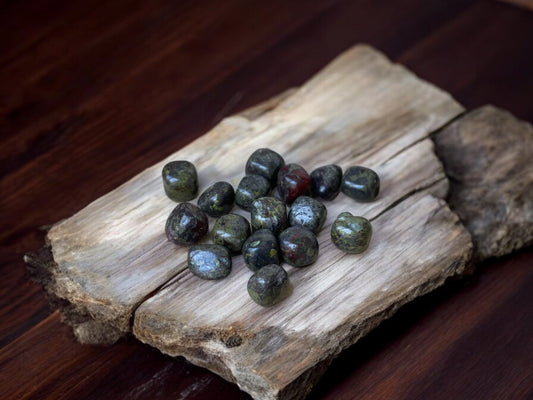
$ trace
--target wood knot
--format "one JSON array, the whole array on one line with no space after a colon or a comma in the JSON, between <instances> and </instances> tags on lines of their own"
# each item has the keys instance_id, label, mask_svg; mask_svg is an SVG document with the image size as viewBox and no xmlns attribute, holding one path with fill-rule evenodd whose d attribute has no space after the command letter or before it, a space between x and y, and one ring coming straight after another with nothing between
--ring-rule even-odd
<instances>
[{"instance_id":1,"label":"wood knot","mask_svg":"<svg viewBox=\"0 0 533 400\"><path fill-rule=\"evenodd\" d=\"M243 341L242 337L237 334L233 334L233 335L221 339L225 346L229 348L237 347L241 345Z\"/></svg>"}]
</instances>

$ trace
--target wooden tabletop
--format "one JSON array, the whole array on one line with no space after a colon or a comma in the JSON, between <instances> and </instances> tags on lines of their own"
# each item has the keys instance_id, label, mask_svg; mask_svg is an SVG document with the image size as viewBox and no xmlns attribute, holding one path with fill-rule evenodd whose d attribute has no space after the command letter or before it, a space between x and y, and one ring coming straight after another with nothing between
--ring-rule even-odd
<instances>
[{"instance_id":1,"label":"wooden tabletop","mask_svg":"<svg viewBox=\"0 0 533 400\"><path fill-rule=\"evenodd\" d=\"M108 348L79 345L48 304L41 287L30 281L21 258L26 251L37 249L44 241L43 227L67 217L156 162L200 136L222 118L304 81L339 53L356 43L367 42L448 92L469 109L491 102L532 123L533 117L533 11L496 1L335 0L318 2L273 0L266 2L240 0L214 1L85 1L27 0L0 4L0 179L1 253L0 306L0 398L5 399L250 399L234 385L180 358L173 359L130 338ZM410 304L337 359L311 395L311 399L522 399L533 397L533 249L480 265L474 275L454 282Z\"/></svg>"}]
</instances>

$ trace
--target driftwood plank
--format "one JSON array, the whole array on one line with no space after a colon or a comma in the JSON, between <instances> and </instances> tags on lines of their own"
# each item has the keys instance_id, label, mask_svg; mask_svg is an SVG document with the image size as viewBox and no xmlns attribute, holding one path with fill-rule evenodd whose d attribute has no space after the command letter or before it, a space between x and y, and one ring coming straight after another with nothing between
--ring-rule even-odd
<instances>
[{"instance_id":1,"label":"driftwood plank","mask_svg":"<svg viewBox=\"0 0 533 400\"><path fill-rule=\"evenodd\" d=\"M464 110L449 96L367 46L357 46L344 53L304 85L258 107L226 119L202 137L88 206L72 217L52 227L47 237L51 254L46 289L66 307L78 339L83 342L111 342L130 330L132 318L136 337L172 355L181 354L235 382L257 398L301 398L333 357L409 300L438 286L448 277L462 272L471 254L470 236L441 199L447 194L448 182L428 136ZM171 159L187 159L196 164L202 189L218 180L227 180L236 185L243 174L246 157L259 147L270 147L284 155L287 162L299 162L309 170L332 161L344 167L361 163L378 171L383 188L376 202L359 204L342 195L327 204L329 216L320 237L320 257L312 267L299 270L288 268L295 292L278 306L266 310L252 303L246 292L246 281L250 274L237 256L231 276L220 282L201 282L186 271L186 249L166 241L163 224L175 204L164 196L160 175L162 165ZM346 210L373 220L375 235L368 251L356 257L339 252L329 241L329 227L337 214Z\"/></svg>"},{"instance_id":2,"label":"driftwood plank","mask_svg":"<svg viewBox=\"0 0 533 400\"><path fill-rule=\"evenodd\" d=\"M472 239L475 247L475 258L479 261L492 257L499 257L533 243L533 128L531 124L517 119L508 112L492 106L485 106L470 112L445 128L434 136L437 152L451 181L451 188L448 201L472 235Z\"/></svg>"},{"instance_id":3,"label":"driftwood plank","mask_svg":"<svg viewBox=\"0 0 533 400\"><path fill-rule=\"evenodd\" d=\"M146 297L182 270L185 249L169 245L161 228L174 204L163 195L160 179L161 166L170 159L188 159L196 164L203 188L218 179L227 179L236 184L242 174L244 158L258 147L270 146L286 156L287 160L303 163L309 168L331 162L345 163L358 157L379 170L378 160L384 161L417 142L461 112L462 108L447 94L428 84L422 82L401 66L391 64L384 56L365 46L358 46L345 53L274 109L252 120L242 117L227 118L206 135L91 204L72 217L54 226L47 235L55 263L49 286L50 291L80 313L98 322L98 328L108 324L114 332L113 340L122 332L128 332L133 311ZM370 209L384 209L408 193L443 177L430 174L420 178L404 170L380 171L383 178L383 194L377 202L360 208L359 212L371 216ZM82 329L78 336L82 341L93 342L92 338ZM401 172L407 178L398 185L387 184L394 178L397 182ZM440 169L437 162L432 168Z\"/></svg>"}]
</instances>

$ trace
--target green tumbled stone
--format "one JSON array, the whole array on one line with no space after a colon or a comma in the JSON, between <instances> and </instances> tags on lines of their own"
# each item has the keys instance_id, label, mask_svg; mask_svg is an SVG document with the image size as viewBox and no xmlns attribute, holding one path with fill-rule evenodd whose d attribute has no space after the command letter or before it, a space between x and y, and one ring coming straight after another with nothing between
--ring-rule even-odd
<instances>
[{"instance_id":1,"label":"green tumbled stone","mask_svg":"<svg viewBox=\"0 0 533 400\"><path fill-rule=\"evenodd\" d=\"M295 226L287 229L280 233L279 238L279 244L283 259L287 263L295 267L305 267L315 262L318 257L319 249L319 245L316 237L313 232L300 226Z\"/></svg>"},{"instance_id":2,"label":"green tumbled stone","mask_svg":"<svg viewBox=\"0 0 533 400\"><path fill-rule=\"evenodd\" d=\"M271 188L270 183L267 179L259 175L247 175L241 179L236 192L235 199L237 205L245 210L249 211L251 206L252 202L259 198L267 196L269 193Z\"/></svg>"},{"instance_id":3,"label":"green tumbled stone","mask_svg":"<svg viewBox=\"0 0 533 400\"><path fill-rule=\"evenodd\" d=\"M342 212L337 218L332 225L331 232L331 238L336 247L348 253L358 254L363 252L368 248L372 234L372 227L370 221L363 217L355 216L348 212Z\"/></svg>"},{"instance_id":4,"label":"green tumbled stone","mask_svg":"<svg viewBox=\"0 0 533 400\"><path fill-rule=\"evenodd\" d=\"M293 202L289 215L289 221L291 226L301 226L310 230L316 233L321 229L325 221L327 214L327 208L319 201L307 196L300 196Z\"/></svg>"},{"instance_id":5,"label":"green tumbled stone","mask_svg":"<svg viewBox=\"0 0 533 400\"><path fill-rule=\"evenodd\" d=\"M312 194L325 200L332 200L339 194L342 177L342 169L338 165L330 164L317 168L310 174L311 180L311 188Z\"/></svg>"},{"instance_id":6,"label":"green tumbled stone","mask_svg":"<svg viewBox=\"0 0 533 400\"><path fill-rule=\"evenodd\" d=\"M341 189L343 193L356 200L362 202L368 202L373 200L378 196L380 188L380 179L376 172L368 168L360 166L352 166L346 170L342 178Z\"/></svg>"},{"instance_id":7,"label":"green tumbled stone","mask_svg":"<svg viewBox=\"0 0 533 400\"><path fill-rule=\"evenodd\" d=\"M263 176L273 185L276 183L277 176L279 169L285 165L284 161L281 155L270 149L266 148L262 148L257 150L251 155L247 161L245 169L247 175L253 174Z\"/></svg>"},{"instance_id":8,"label":"green tumbled stone","mask_svg":"<svg viewBox=\"0 0 533 400\"><path fill-rule=\"evenodd\" d=\"M279 265L272 264L263 267L253 274L250 278L247 285L248 292L253 301L260 305L265 307L275 305L290 295L292 291L292 286L290 283L287 272Z\"/></svg>"},{"instance_id":9,"label":"green tumbled stone","mask_svg":"<svg viewBox=\"0 0 533 400\"><path fill-rule=\"evenodd\" d=\"M231 252L235 253L240 252L244 243L250 234L250 225L246 218L236 214L226 214L217 219L213 227L212 234L212 239L214 243L227 247Z\"/></svg>"},{"instance_id":10,"label":"green tumbled stone","mask_svg":"<svg viewBox=\"0 0 533 400\"><path fill-rule=\"evenodd\" d=\"M249 269L255 272L266 265L273 264L280 264L280 251L278 241L275 235L270 230L262 229L253 233L245 242L242 248L244 260Z\"/></svg>"},{"instance_id":11,"label":"green tumbled stone","mask_svg":"<svg viewBox=\"0 0 533 400\"><path fill-rule=\"evenodd\" d=\"M173 200L179 202L189 201L195 198L198 191L198 181L196 169L193 164L188 161L172 161L165 165L162 170L162 178L165 191L168 197Z\"/></svg>"},{"instance_id":12,"label":"green tumbled stone","mask_svg":"<svg viewBox=\"0 0 533 400\"><path fill-rule=\"evenodd\" d=\"M227 182L220 181L214 184L206 189L200 196L198 200L198 206L210 216L217 217L229 213L233 208L235 197L235 193L232 185Z\"/></svg>"},{"instance_id":13,"label":"green tumbled stone","mask_svg":"<svg viewBox=\"0 0 533 400\"><path fill-rule=\"evenodd\" d=\"M169 216L166 223L165 230L168 239L173 242L180 245L188 245L196 243L208 232L208 219L206 214L198 207L190 203L181 203L176 206Z\"/></svg>"},{"instance_id":14,"label":"green tumbled stone","mask_svg":"<svg viewBox=\"0 0 533 400\"><path fill-rule=\"evenodd\" d=\"M226 247L214 244L198 244L190 247L188 253L188 268L193 274L203 279L211 280L222 279L230 274L232 266L232 261L230 252Z\"/></svg>"},{"instance_id":15,"label":"green tumbled stone","mask_svg":"<svg viewBox=\"0 0 533 400\"><path fill-rule=\"evenodd\" d=\"M264 197L256 200L252 203L251 210L251 223L254 231L262 229L269 229L276 235L289 226L287 212L285 203L273 197Z\"/></svg>"}]
</instances>

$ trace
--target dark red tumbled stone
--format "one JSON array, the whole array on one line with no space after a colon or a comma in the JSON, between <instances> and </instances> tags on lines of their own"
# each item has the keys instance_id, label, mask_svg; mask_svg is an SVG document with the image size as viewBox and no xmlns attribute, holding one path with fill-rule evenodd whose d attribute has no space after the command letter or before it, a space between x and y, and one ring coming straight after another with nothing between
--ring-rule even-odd
<instances>
[{"instance_id":1,"label":"dark red tumbled stone","mask_svg":"<svg viewBox=\"0 0 533 400\"><path fill-rule=\"evenodd\" d=\"M283 260L290 265L297 267L305 267L315 262L318 256L319 246L317 239L313 232L306 228L299 226L293 226L283 231L279 236L279 244Z\"/></svg>"},{"instance_id":2,"label":"dark red tumbled stone","mask_svg":"<svg viewBox=\"0 0 533 400\"><path fill-rule=\"evenodd\" d=\"M180 203L172 211L167 220L165 228L166 235L169 240L179 245L189 245L194 244L201 240L208 230L208 219L206 214L198 207L190 203Z\"/></svg>"},{"instance_id":3,"label":"dark red tumbled stone","mask_svg":"<svg viewBox=\"0 0 533 400\"><path fill-rule=\"evenodd\" d=\"M279 170L277 183L277 187L279 198L289 204L293 202L299 196L307 194L310 188L311 178L305 169L302 166L292 163L285 166Z\"/></svg>"}]
</instances>

